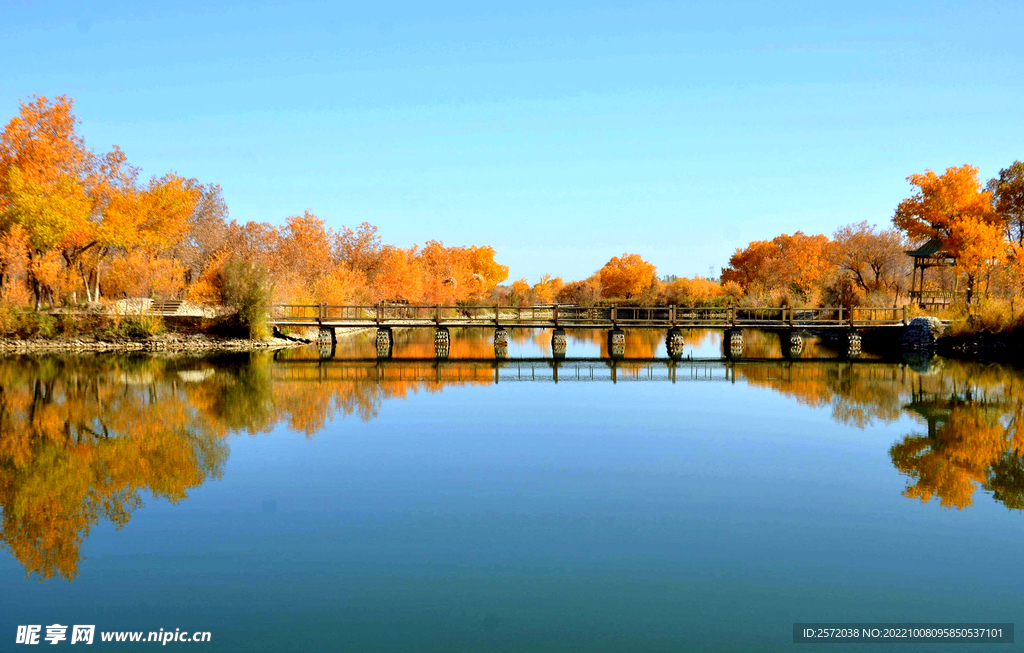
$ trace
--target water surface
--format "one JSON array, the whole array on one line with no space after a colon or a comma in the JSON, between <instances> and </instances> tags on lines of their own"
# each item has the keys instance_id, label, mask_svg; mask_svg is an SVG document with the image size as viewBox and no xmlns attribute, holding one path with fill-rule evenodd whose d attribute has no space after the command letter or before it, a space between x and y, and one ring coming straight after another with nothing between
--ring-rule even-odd
<instances>
[{"instance_id":1,"label":"water surface","mask_svg":"<svg viewBox=\"0 0 1024 653\"><path fill-rule=\"evenodd\" d=\"M0 358L0 537L0 649L12 648L17 624L96 624L98 630L210 630L213 650L642 651L790 649L793 621L1012 621L1023 612L1024 474L1020 372L1010 367L947 360L819 359L837 355L824 344L808 340L800 359L786 359L772 334L750 334L742 360L721 361L721 334L689 331L683 361L666 358L662 333L628 332L626 360L610 360L602 332L572 332L565 360L550 360L550 332L513 332L507 360L496 361L489 331L455 332L447 360L437 361L430 333L397 332L392 361L377 362L372 333L345 337L327 361L314 349L211 357L84 355Z\"/></svg>"}]
</instances>

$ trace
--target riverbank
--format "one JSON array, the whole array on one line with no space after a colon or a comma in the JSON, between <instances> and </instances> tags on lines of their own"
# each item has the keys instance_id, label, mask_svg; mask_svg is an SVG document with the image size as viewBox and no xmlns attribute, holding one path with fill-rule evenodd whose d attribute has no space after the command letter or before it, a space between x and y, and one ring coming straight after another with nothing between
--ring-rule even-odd
<instances>
[{"instance_id":1,"label":"riverbank","mask_svg":"<svg viewBox=\"0 0 1024 653\"><path fill-rule=\"evenodd\" d=\"M247 338L247 332L232 315L212 317L197 315L182 315L164 316L141 314L115 316L93 313L40 313L7 310L0 312L0 352L58 351L168 351L189 352L271 350L307 346L316 342L316 334L300 330L296 333L274 333L271 338ZM337 330L339 335L364 329Z\"/></svg>"}]
</instances>

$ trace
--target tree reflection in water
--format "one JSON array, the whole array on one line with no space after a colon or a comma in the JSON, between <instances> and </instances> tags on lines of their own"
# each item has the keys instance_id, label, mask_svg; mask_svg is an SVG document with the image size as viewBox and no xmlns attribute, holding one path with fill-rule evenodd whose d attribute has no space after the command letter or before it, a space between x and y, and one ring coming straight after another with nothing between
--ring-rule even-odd
<instances>
[{"instance_id":1,"label":"tree reflection in water","mask_svg":"<svg viewBox=\"0 0 1024 653\"><path fill-rule=\"evenodd\" d=\"M928 370L916 371L909 365L850 364L842 362L797 364L784 368L784 372L756 366L740 366L737 376L746 378L750 384L766 386L812 406L830 406L835 421L864 428L876 421L892 422L904 415L911 415L926 426L926 432L908 434L890 448L892 464L910 479L903 495L924 502L937 497L942 507L969 507L979 486L992 493L993 498L1012 509L1024 509L1024 435L1020 428L1022 421L1022 372L1005 366L938 359Z\"/></svg>"},{"instance_id":2,"label":"tree reflection in water","mask_svg":"<svg viewBox=\"0 0 1024 653\"><path fill-rule=\"evenodd\" d=\"M495 363L456 360L460 357L484 359L494 355L489 340L454 338L451 359L442 367L431 362L432 342L403 342L405 355L421 354L424 361L389 367L386 374L373 364L351 367L341 378L332 373L339 361L319 365L315 350L287 352L286 357L309 365L286 365L267 352L214 357L84 356L29 356L0 358L0 539L32 576L74 578L79 570L81 543L101 519L121 528L142 504L144 493L176 503L207 479L219 477L229 453L228 434L267 432L279 423L312 437L334 416L355 415L366 421L374 418L383 402L418 392L437 392L447 385L494 384ZM1022 434L1021 373L1009 367L942 361L923 372L899 363L779 362L737 364L734 378L787 395L808 406L829 407L835 421L863 428L909 415L921 422L923 431L907 434L889 450L894 467L909 478L904 495L924 502L936 497L943 507L970 507L980 487L1010 509L1024 510L1024 438ZM647 337L633 343L654 356L662 341Z\"/></svg>"}]
</instances>

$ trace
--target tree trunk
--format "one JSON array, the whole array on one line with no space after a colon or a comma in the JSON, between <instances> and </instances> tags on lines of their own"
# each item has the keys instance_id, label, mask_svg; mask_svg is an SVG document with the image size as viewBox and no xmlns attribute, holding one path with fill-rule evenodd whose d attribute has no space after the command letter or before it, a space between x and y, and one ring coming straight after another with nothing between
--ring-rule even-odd
<instances>
[{"instance_id":1,"label":"tree trunk","mask_svg":"<svg viewBox=\"0 0 1024 653\"><path fill-rule=\"evenodd\" d=\"M33 270L33 263L35 259L35 255L40 252L33 252L30 248L28 257L29 259L28 270L27 270L30 286L32 290L34 301L34 311L38 312L41 307L40 285Z\"/></svg>"},{"instance_id":2,"label":"tree trunk","mask_svg":"<svg viewBox=\"0 0 1024 653\"><path fill-rule=\"evenodd\" d=\"M87 293L87 301L91 303L93 300L92 291L90 283L90 276L84 270L80 268L80 273L85 289Z\"/></svg>"},{"instance_id":3,"label":"tree trunk","mask_svg":"<svg viewBox=\"0 0 1024 653\"><path fill-rule=\"evenodd\" d=\"M966 285L965 292L966 307L969 313L971 303L973 298L974 290L975 280L973 275L967 275Z\"/></svg>"}]
</instances>

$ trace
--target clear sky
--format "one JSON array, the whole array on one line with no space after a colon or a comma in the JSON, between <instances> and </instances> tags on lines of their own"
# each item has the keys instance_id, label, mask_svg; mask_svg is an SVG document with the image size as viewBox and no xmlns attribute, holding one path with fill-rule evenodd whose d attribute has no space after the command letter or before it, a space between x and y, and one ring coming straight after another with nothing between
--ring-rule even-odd
<instances>
[{"instance_id":1,"label":"clear sky","mask_svg":"<svg viewBox=\"0 0 1024 653\"><path fill-rule=\"evenodd\" d=\"M570 279L587 276L613 255L633 250L657 264L660 274L715 274L738 245L795 230L830 233L842 223L864 220L886 225L897 202L908 194L907 174L972 162L987 179L1024 154L1024 3L739 3L541 2L391 3L51 2L0 0L0 114L6 120L29 95L71 94L88 144L99 151L118 143L147 176L170 171L222 185L233 219L275 222L310 208L334 227L371 221L386 241L405 246L437 238L448 244L492 244L514 278L552 272Z\"/></svg>"}]
</instances>

